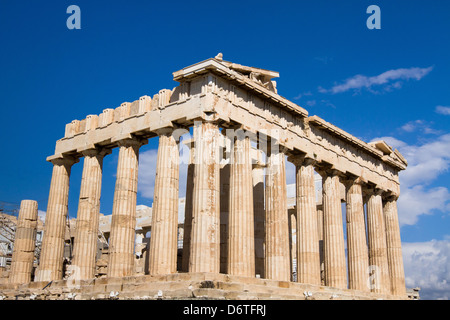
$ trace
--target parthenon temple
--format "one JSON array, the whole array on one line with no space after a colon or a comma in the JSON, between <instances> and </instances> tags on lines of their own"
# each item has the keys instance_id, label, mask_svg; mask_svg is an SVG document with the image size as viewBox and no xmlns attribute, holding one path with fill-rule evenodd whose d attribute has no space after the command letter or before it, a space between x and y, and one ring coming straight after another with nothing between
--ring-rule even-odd
<instances>
[{"instance_id":1,"label":"parthenon temple","mask_svg":"<svg viewBox=\"0 0 450 320\"><path fill-rule=\"evenodd\" d=\"M25 200L21 204L8 282L0 283L0 297L31 299L138 299L142 298L281 299L407 299L397 207L400 190L398 173L408 167L405 158L383 141L366 143L276 93L278 72L227 62L220 54L173 73L173 80L179 83L173 90L163 89L151 97L146 95L138 99L66 124L64 137L56 141L55 153L47 158L53 168L38 266L33 268L38 206L37 201ZM159 139L151 216L144 225L139 225L137 210L139 151L152 138ZM100 213L103 161L115 147L119 150L112 213L108 219ZM66 260L68 202L71 170L82 159L83 167L77 215L72 227L70 260ZM184 160L187 164L186 195L179 195L180 165ZM287 161L295 167L295 185L286 183ZM108 227L103 231L104 241L98 242L102 223ZM100 256L104 262L103 272L97 272ZM143 255L146 263L138 262Z\"/></svg>"}]
</instances>

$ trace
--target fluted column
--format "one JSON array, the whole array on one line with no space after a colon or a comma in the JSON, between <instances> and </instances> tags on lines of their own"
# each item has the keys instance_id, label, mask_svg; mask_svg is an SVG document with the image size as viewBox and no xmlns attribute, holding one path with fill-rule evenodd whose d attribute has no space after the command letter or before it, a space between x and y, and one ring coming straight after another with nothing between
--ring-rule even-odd
<instances>
[{"instance_id":1,"label":"fluted column","mask_svg":"<svg viewBox=\"0 0 450 320\"><path fill-rule=\"evenodd\" d=\"M40 262L35 281L49 281L62 279L63 275L63 258L65 241L66 221L68 209L69 183L71 168L74 163L79 160L69 157L64 157L51 160L53 164L53 170L48 202L45 223L44 233L41 247Z\"/></svg>"},{"instance_id":2,"label":"fluted column","mask_svg":"<svg viewBox=\"0 0 450 320\"><path fill-rule=\"evenodd\" d=\"M289 232L286 187L285 158L284 153L277 150L269 150L267 155L266 188L266 227L265 260L265 278L283 281L290 281L291 277L290 272Z\"/></svg>"},{"instance_id":3,"label":"fluted column","mask_svg":"<svg viewBox=\"0 0 450 320\"><path fill-rule=\"evenodd\" d=\"M220 133L217 124L209 122L199 122L194 127L195 154L194 193L192 226L190 255L189 272L206 272L219 273L220 269L220 178L220 166L219 161L220 157L219 138Z\"/></svg>"},{"instance_id":4,"label":"fluted column","mask_svg":"<svg viewBox=\"0 0 450 320\"><path fill-rule=\"evenodd\" d=\"M18 283L23 284L31 282L31 275L33 266L37 228L38 208L38 202L31 200L22 200L21 202L15 236L13 253L12 257L9 282L12 283Z\"/></svg>"},{"instance_id":5,"label":"fluted column","mask_svg":"<svg viewBox=\"0 0 450 320\"><path fill-rule=\"evenodd\" d=\"M334 170L322 173L323 181L323 203L324 225L324 267L325 285L340 288L347 288L345 250L341 201L338 172Z\"/></svg>"},{"instance_id":6,"label":"fluted column","mask_svg":"<svg viewBox=\"0 0 450 320\"><path fill-rule=\"evenodd\" d=\"M370 283L371 291L379 293L390 293L390 283L387 256L386 233L381 194L381 190L373 189L368 192L370 192L367 204L367 217L368 233L369 255L369 261Z\"/></svg>"},{"instance_id":7,"label":"fluted column","mask_svg":"<svg viewBox=\"0 0 450 320\"><path fill-rule=\"evenodd\" d=\"M195 152L193 142L189 143L190 153L190 157L188 166L187 170L186 187L186 201L185 208L184 231L183 240L182 263L182 272L189 272L189 266L190 246L191 242L192 220L193 196L194 170L195 170L195 159L194 161Z\"/></svg>"},{"instance_id":8,"label":"fluted column","mask_svg":"<svg viewBox=\"0 0 450 320\"><path fill-rule=\"evenodd\" d=\"M134 252L135 238L136 214L136 203L138 179L138 167L139 149L143 142L136 139L127 139L118 141L119 149L119 153L112 215L109 250L108 277L120 277L133 275L134 271L134 262L135 256Z\"/></svg>"},{"instance_id":9,"label":"fluted column","mask_svg":"<svg viewBox=\"0 0 450 320\"><path fill-rule=\"evenodd\" d=\"M264 167L260 164L256 163L253 167L252 175L253 177L253 201L254 223L254 235L255 257L255 273L260 275L261 279L265 277L264 268L264 249L265 227L265 219L264 196Z\"/></svg>"},{"instance_id":10,"label":"fluted column","mask_svg":"<svg viewBox=\"0 0 450 320\"><path fill-rule=\"evenodd\" d=\"M319 233L317 223L316 198L315 193L314 172L313 159L305 159L297 156L289 159L296 165L296 199L297 221L297 282L319 285L321 284L320 265L319 238Z\"/></svg>"},{"instance_id":11,"label":"fluted column","mask_svg":"<svg viewBox=\"0 0 450 320\"><path fill-rule=\"evenodd\" d=\"M153 209L152 214L152 229L150 242L149 259L149 274L154 275L176 273L177 269L177 237L178 215L178 198L179 176L179 154L177 141L172 134L172 130L168 129L160 133L156 169Z\"/></svg>"},{"instance_id":12,"label":"fluted column","mask_svg":"<svg viewBox=\"0 0 450 320\"><path fill-rule=\"evenodd\" d=\"M397 207L397 202L395 197L388 197L384 203L384 211L386 231L387 254L391 289L391 293L394 295L404 296L406 294L404 269L401 245L400 229L399 225Z\"/></svg>"},{"instance_id":13,"label":"fluted column","mask_svg":"<svg viewBox=\"0 0 450 320\"><path fill-rule=\"evenodd\" d=\"M348 179L346 183L347 200L346 207L346 217L348 264L349 288L350 289L369 291L369 288L367 284L369 277L369 270L368 251L366 233L364 207L361 180L359 179Z\"/></svg>"},{"instance_id":14,"label":"fluted column","mask_svg":"<svg viewBox=\"0 0 450 320\"><path fill-rule=\"evenodd\" d=\"M74 242L73 258L71 268L73 273L72 276L79 280L91 279L95 277L96 267L97 241L98 237L99 221L102 174L103 157L110 152L110 150L88 149L90 150L83 151L84 161L77 217L76 222L76 230Z\"/></svg>"},{"instance_id":15,"label":"fluted column","mask_svg":"<svg viewBox=\"0 0 450 320\"><path fill-rule=\"evenodd\" d=\"M252 160L251 157L251 146L249 137L238 135L234 141L231 158L230 177L229 212L228 237L228 274L237 275L255 277L254 225L253 206Z\"/></svg>"}]
</instances>

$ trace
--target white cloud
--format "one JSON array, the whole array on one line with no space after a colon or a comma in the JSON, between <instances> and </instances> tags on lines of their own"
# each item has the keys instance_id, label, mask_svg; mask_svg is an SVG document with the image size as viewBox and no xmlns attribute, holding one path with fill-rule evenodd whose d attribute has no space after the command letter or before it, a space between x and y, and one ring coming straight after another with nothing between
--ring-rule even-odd
<instances>
[{"instance_id":1,"label":"white cloud","mask_svg":"<svg viewBox=\"0 0 450 320\"><path fill-rule=\"evenodd\" d=\"M410 288L417 287L421 288L420 293L421 299L450 299L450 240L432 240L427 242L406 243L402 243L402 249L404 262L406 287Z\"/></svg>"},{"instance_id":2,"label":"white cloud","mask_svg":"<svg viewBox=\"0 0 450 320\"><path fill-rule=\"evenodd\" d=\"M407 132L411 132L415 131L416 127L422 123L422 121L421 120L417 120L415 121L411 121L402 126L401 129Z\"/></svg>"},{"instance_id":3,"label":"white cloud","mask_svg":"<svg viewBox=\"0 0 450 320\"><path fill-rule=\"evenodd\" d=\"M450 165L450 134L440 135L437 139L420 145L406 145L398 149L408 161L408 169L400 174L400 179L405 185L410 186L421 183L425 185L429 183L442 173L447 171Z\"/></svg>"},{"instance_id":4,"label":"white cloud","mask_svg":"<svg viewBox=\"0 0 450 320\"><path fill-rule=\"evenodd\" d=\"M417 223L420 215L429 215L437 211L447 212L450 204L450 193L447 187L439 186L430 188L429 185L442 174L447 172L450 166L450 134L445 134L432 141L429 141L421 145L409 145L402 141L392 137L386 137L376 138L371 141L383 140L393 147L398 149L408 161L408 166L406 170L399 173L401 191L401 195L398 202L399 218L401 225L413 225Z\"/></svg>"},{"instance_id":5,"label":"white cloud","mask_svg":"<svg viewBox=\"0 0 450 320\"><path fill-rule=\"evenodd\" d=\"M372 142L377 141L383 140L384 141L393 148L396 149L402 148L403 147L408 145L404 142L398 139L393 137L385 136L386 137L381 137L373 139L372 138Z\"/></svg>"},{"instance_id":6,"label":"white cloud","mask_svg":"<svg viewBox=\"0 0 450 320\"><path fill-rule=\"evenodd\" d=\"M328 90L321 87L318 90L323 93L331 93L333 94L345 92L351 90L357 90L366 89L374 92L372 88L376 86L382 86L383 91L389 91L401 88L404 80L420 80L430 72L434 67L422 68L414 67L412 68L404 68L389 70L378 75L370 77L363 75L356 75L347 79L341 84L337 84Z\"/></svg>"},{"instance_id":7,"label":"white cloud","mask_svg":"<svg viewBox=\"0 0 450 320\"><path fill-rule=\"evenodd\" d=\"M446 115L450 115L450 106L437 106L435 110L435 112L441 114Z\"/></svg>"},{"instance_id":8,"label":"white cloud","mask_svg":"<svg viewBox=\"0 0 450 320\"><path fill-rule=\"evenodd\" d=\"M157 149L152 149L144 152L139 155L138 183L138 191L143 198L153 199L154 191L154 186L156 171L157 153Z\"/></svg>"},{"instance_id":9,"label":"white cloud","mask_svg":"<svg viewBox=\"0 0 450 320\"><path fill-rule=\"evenodd\" d=\"M428 189L421 185L403 188L401 184L401 194L398 200L398 208L400 225L415 225L418 221L420 215L430 215L437 210L446 210L446 205L450 200L450 194L447 188L443 187L439 187Z\"/></svg>"},{"instance_id":10,"label":"white cloud","mask_svg":"<svg viewBox=\"0 0 450 320\"><path fill-rule=\"evenodd\" d=\"M156 171L157 155L158 149L151 149L144 152L139 155L138 183L138 191L143 198L153 199L154 194L154 190ZM186 187L187 165L183 156L179 170L180 170L179 177L180 181L179 186L179 197L185 197Z\"/></svg>"},{"instance_id":11,"label":"white cloud","mask_svg":"<svg viewBox=\"0 0 450 320\"><path fill-rule=\"evenodd\" d=\"M47 211L38 210L38 215L39 219L43 222L45 222L46 212Z\"/></svg>"}]
</instances>

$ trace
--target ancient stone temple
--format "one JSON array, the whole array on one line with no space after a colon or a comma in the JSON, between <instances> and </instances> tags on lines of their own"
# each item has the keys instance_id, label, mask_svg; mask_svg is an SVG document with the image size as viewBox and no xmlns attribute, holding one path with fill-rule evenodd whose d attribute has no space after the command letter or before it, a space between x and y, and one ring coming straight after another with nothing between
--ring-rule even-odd
<instances>
[{"instance_id":1,"label":"ancient stone temple","mask_svg":"<svg viewBox=\"0 0 450 320\"><path fill-rule=\"evenodd\" d=\"M219 55L173 73L173 79L180 84L172 90L164 89L152 96L143 96L139 99L66 124L64 137L56 142L55 153L47 158L53 167L40 260L33 281L29 282L28 268L20 283L13 281L0 287L0 294L9 297L18 294L46 299L155 298L195 298L200 297L238 299L407 299L396 201L400 195L398 172L406 169L407 163L401 154L382 141L366 143L279 95L276 86L277 72L224 61ZM147 248L148 264L144 274L135 274L136 206L140 147L156 136L159 141L150 240ZM96 278L97 241L104 157L114 148L119 149L109 242L106 277ZM63 261L71 168L83 158L83 170L69 279L64 280ZM181 146L189 149L182 245L179 255L178 208ZM295 193L292 205L288 202L286 179L286 160L295 165ZM317 199L317 176L321 182L320 204ZM188 134L190 139L179 139Z\"/></svg>"}]
</instances>

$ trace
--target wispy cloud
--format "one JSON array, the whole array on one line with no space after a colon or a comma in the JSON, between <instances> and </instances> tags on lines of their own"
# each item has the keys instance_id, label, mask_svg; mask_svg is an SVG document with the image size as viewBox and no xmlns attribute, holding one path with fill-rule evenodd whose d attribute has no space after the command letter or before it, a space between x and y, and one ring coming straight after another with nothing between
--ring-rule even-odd
<instances>
[{"instance_id":1,"label":"wispy cloud","mask_svg":"<svg viewBox=\"0 0 450 320\"><path fill-rule=\"evenodd\" d=\"M292 99L298 100L302 98L303 97L308 96L312 96L312 94L309 90L308 92L304 92L299 94L295 97Z\"/></svg>"},{"instance_id":2,"label":"wispy cloud","mask_svg":"<svg viewBox=\"0 0 450 320\"><path fill-rule=\"evenodd\" d=\"M450 106L442 106L440 105L436 107L435 112L443 115L450 115Z\"/></svg>"},{"instance_id":3,"label":"wispy cloud","mask_svg":"<svg viewBox=\"0 0 450 320\"><path fill-rule=\"evenodd\" d=\"M402 131L408 132L409 133L419 131L426 134L441 134L442 132L438 130L436 130L431 127L432 123L430 123L424 120L416 120L414 121L410 121L403 125L400 129Z\"/></svg>"},{"instance_id":4,"label":"wispy cloud","mask_svg":"<svg viewBox=\"0 0 450 320\"><path fill-rule=\"evenodd\" d=\"M309 107L315 106L316 104L316 100L307 100L305 104Z\"/></svg>"},{"instance_id":5,"label":"wispy cloud","mask_svg":"<svg viewBox=\"0 0 450 320\"><path fill-rule=\"evenodd\" d=\"M402 68L389 70L378 75L369 77L364 75L356 75L343 81L343 83L334 85L331 89L325 89L321 87L318 88L319 92L335 94L352 90L357 91L364 89L374 92L376 91L372 88L379 86L384 91L390 91L394 89L399 89L403 85L403 81L412 80L419 80L432 71L433 67L423 68L415 67L411 68Z\"/></svg>"},{"instance_id":6,"label":"wispy cloud","mask_svg":"<svg viewBox=\"0 0 450 320\"><path fill-rule=\"evenodd\" d=\"M318 61L326 65L327 64L332 61L333 61L334 58L333 57L323 56L317 56L319 57L314 57L314 60Z\"/></svg>"}]
</instances>

